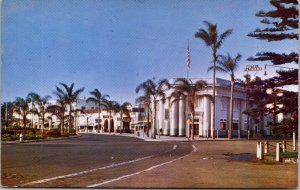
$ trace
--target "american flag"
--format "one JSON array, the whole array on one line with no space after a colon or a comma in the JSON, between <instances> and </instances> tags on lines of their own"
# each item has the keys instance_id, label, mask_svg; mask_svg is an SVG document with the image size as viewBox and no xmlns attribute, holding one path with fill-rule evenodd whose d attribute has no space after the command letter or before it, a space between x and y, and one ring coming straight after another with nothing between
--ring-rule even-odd
<instances>
[{"instance_id":1,"label":"american flag","mask_svg":"<svg viewBox=\"0 0 300 190\"><path fill-rule=\"evenodd\" d=\"M186 59L187 68L190 69L191 68L190 65L191 64L190 60L190 56L189 45L187 47L187 61Z\"/></svg>"}]
</instances>

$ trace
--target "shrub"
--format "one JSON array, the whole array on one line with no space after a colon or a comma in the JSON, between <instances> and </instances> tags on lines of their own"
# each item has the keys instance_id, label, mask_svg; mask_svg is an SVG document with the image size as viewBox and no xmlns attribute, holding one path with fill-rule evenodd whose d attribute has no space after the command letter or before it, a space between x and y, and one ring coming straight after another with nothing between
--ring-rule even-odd
<instances>
[{"instance_id":1,"label":"shrub","mask_svg":"<svg viewBox=\"0 0 300 190\"><path fill-rule=\"evenodd\" d=\"M60 137L61 136L61 132L58 130L49 130L48 132L47 130L46 136L53 137Z\"/></svg>"}]
</instances>

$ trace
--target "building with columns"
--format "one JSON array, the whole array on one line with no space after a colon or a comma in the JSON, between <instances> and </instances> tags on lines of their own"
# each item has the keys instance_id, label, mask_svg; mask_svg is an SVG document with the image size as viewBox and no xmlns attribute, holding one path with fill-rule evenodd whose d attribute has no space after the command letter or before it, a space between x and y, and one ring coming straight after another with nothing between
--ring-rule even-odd
<instances>
[{"instance_id":1,"label":"building with columns","mask_svg":"<svg viewBox=\"0 0 300 190\"><path fill-rule=\"evenodd\" d=\"M212 79L206 78L207 79L199 78L191 78L192 82L196 82L198 80L203 80L207 82L208 86L197 94L197 99L195 107L195 114L193 130L193 134L197 137L212 137L213 133L219 137L227 137L229 126L229 119L230 111L229 113L230 97L230 81L219 78L216 78L216 107L215 130L213 130L212 121L213 123L212 101L209 96L213 95ZM187 100L185 96L181 96L179 100L174 101L174 97L171 97L172 89L171 89L166 92L165 100L160 99L156 102L157 106L157 120L151 122L156 122L157 131L159 131L161 135L180 136L188 137L191 126L191 112L189 108ZM240 87L236 86L234 92L233 119L233 137L247 137L248 131L249 130L257 133L258 121L250 121L253 120L249 118L242 112L246 109L247 103L246 95ZM269 134L269 130L266 124L265 134ZM169 80L170 84L174 85L175 78L171 80Z\"/></svg>"}]
</instances>

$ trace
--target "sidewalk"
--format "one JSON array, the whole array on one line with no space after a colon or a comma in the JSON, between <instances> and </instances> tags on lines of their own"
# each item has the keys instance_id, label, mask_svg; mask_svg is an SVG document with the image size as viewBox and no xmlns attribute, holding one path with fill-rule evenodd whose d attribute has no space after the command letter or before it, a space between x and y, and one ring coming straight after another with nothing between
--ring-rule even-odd
<instances>
[{"instance_id":1,"label":"sidewalk","mask_svg":"<svg viewBox=\"0 0 300 190\"><path fill-rule=\"evenodd\" d=\"M109 135L125 136L130 137L137 138L141 139L145 141L171 141L184 142L188 142L207 141L228 141L230 140L227 138L215 138L215 140L214 140L211 138L206 138L200 137L202 138L196 137L195 136L194 140L189 139L186 137L176 137L160 135L156 135L156 139L150 138L152 137L143 136L139 136L135 134L129 133L121 133L123 134L117 133L98 133L96 134ZM242 141L247 140L249 139L242 138L240 139L231 139L230 141Z\"/></svg>"}]
</instances>

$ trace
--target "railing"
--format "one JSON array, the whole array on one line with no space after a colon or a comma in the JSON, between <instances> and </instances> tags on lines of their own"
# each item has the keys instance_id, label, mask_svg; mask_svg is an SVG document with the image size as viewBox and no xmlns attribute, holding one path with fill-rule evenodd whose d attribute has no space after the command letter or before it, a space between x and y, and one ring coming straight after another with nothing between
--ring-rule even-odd
<instances>
[{"instance_id":1,"label":"railing","mask_svg":"<svg viewBox=\"0 0 300 190\"><path fill-rule=\"evenodd\" d=\"M293 139L292 141L288 141L284 140L279 142L277 141L257 141L257 148L256 157L261 160L264 160L265 156L270 156L268 155L275 156L275 160L278 162L280 162L283 160L282 153L289 152L296 153L298 145L295 138L295 134L293 134Z\"/></svg>"}]
</instances>

